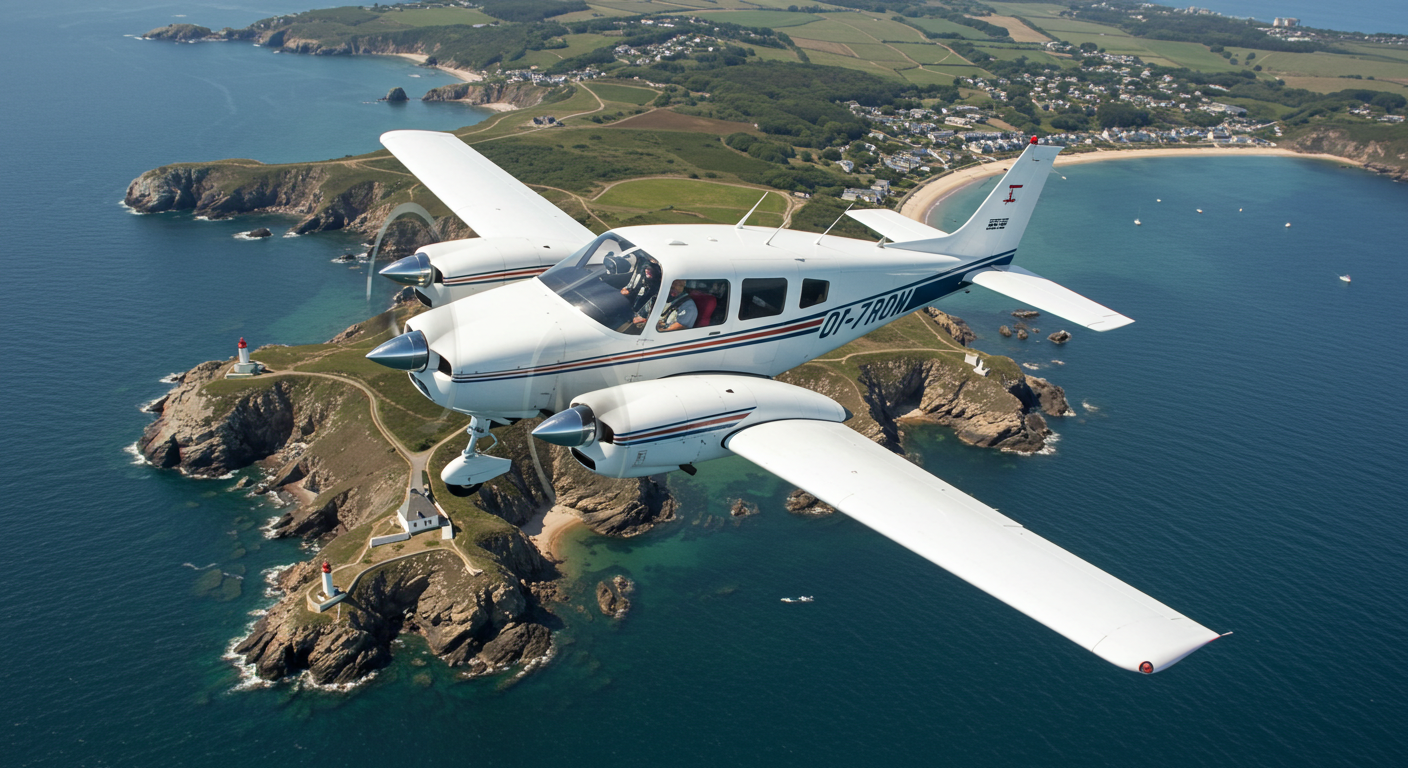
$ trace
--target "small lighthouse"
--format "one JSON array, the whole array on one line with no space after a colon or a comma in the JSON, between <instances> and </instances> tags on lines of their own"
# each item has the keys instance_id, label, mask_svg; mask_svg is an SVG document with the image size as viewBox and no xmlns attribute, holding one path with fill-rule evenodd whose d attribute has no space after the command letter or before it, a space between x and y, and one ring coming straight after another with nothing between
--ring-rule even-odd
<instances>
[{"instance_id":1,"label":"small lighthouse","mask_svg":"<svg viewBox=\"0 0 1408 768\"><path fill-rule=\"evenodd\" d=\"M341 602L347 597L347 593L340 590L333 584L332 569L328 561L323 561L321 568L321 593L319 593L311 586L307 588L306 598L308 609L316 613L322 613Z\"/></svg>"},{"instance_id":2,"label":"small lighthouse","mask_svg":"<svg viewBox=\"0 0 1408 768\"><path fill-rule=\"evenodd\" d=\"M262 372L263 368L262 364L250 360L250 354L246 340L242 336L237 344L238 356L237 361L226 374L226 378L242 378L254 376Z\"/></svg>"}]
</instances>

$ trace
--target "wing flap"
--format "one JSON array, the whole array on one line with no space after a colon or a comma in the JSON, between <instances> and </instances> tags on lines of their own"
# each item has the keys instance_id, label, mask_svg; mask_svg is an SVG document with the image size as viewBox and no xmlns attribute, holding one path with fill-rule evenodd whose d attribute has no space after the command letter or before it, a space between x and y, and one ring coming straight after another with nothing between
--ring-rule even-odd
<instances>
[{"instance_id":1,"label":"wing flap","mask_svg":"<svg viewBox=\"0 0 1408 768\"><path fill-rule=\"evenodd\" d=\"M1018 267L1008 266L981 270L966 276L966 280L1081 325L1092 330L1105 331L1131 324L1133 320L1076 293L1050 280Z\"/></svg>"},{"instance_id":2,"label":"wing flap","mask_svg":"<svg viewBox=\"0 0 1408 768\"><path fill-rule=\"evenodd\" d=\"M590 231L551 203L452 134L427 131L403 130L382 134L381 143L420 181L481 237L522 236L586 242L595 237Z\"/></svg>"},{"instance_id":3,"label":"wing flap","mask_svg":"<svg viewBox=\"0 0 1408 768\"><path fill-rule=\"evenodd\" d=\"M1139 672L1146 661L1157 672L1216 638L1217 634L1029 530L1000 513L839 423L786 419L747 428L728 438L727 448L804 489L862 523L942 567L1121 668Z\"/></svg>"},{"instance_id":4,"label":"wing flap","mask_svg":"<svg viewBox=\"0 0 1408 768\"><path fill-rule=\"evenodd\" d=\"M887 209L860 209L847 211L846 215L895 242L932 239L946 235L943 231L906 217L895 211Z\"/></svg>"}]
</instances>

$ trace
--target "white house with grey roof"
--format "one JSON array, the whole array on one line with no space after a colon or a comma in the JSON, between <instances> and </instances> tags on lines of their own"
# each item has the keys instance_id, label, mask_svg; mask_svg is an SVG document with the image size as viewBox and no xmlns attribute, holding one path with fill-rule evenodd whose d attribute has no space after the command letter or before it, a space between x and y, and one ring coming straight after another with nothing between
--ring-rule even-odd
<instances>
[{"instance_id":1,"label":"white house with grey roof","mask_svg":"<svg viewBox=\"0 0 1408 768\"><path fill-rule=\"evenodd\" d=\"M406 501L398 508L397 519L400 525L407 534L413 534L428 530L440 528L449 522L439 511L435 504L419 490L411 489L407 495Z\"/></svg>"}]
</instances>

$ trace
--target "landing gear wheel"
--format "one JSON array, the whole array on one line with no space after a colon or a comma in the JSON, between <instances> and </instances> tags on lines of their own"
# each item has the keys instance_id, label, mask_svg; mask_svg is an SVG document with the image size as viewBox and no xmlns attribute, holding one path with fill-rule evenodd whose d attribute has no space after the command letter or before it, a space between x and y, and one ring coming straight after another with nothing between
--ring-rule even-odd
<instances>
[{"instance_id":1,"label":"landing gear wheel","mask_svg":"<svg viewBox=\"0 0 1408 768\"><path fill-rule=\"evenodd\" d=\"M458 497L467 497L472 495L478 491L483 485L483 483L476 483L468 486L458 485L446 485L447 491L452 495Z\"/></svg>"}]
</instances>

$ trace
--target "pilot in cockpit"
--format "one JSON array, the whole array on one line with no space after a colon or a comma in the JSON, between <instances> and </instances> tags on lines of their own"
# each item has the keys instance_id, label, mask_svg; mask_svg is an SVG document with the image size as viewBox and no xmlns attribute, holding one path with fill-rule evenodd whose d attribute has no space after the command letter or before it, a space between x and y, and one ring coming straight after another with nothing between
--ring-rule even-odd
<instances>
[{"instance_id":1,"label":"pilot in cockpit","mask_svg":"<svg viewBox=\"0 0 1408 768\"><path fill-rule=\"evenodd\" d=\"M662 274L659 263L652 257L639 251L640 257L628 284L619 291L630 300L636 324L644 324L643 317L648 315L653 306L661 284Z\"/></svg>"}]
</instances>

